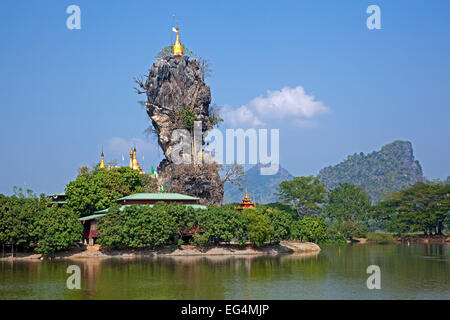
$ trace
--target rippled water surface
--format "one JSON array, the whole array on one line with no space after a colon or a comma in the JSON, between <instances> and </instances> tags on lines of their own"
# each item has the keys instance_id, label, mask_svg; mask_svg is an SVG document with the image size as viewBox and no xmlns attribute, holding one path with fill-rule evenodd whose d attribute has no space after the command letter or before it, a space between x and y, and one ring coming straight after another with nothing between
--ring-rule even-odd
<instances>
[{"instance_id":1,"label":"rippled water surface","mask_svg":"<svg viewBox=\"0 0 450 320\"><path fill-rule=\"evenodd\" d=\"M125 259L42 261L0 261L0 299L450 299L450 246L442 245L354 245L345 247L332 247L324 248L319 255L307 256L286 255L274 257L194 257ZM81 268L81 290L70 290L66 288L67 267L74 264ZM369 265L378 265L381 270L381 290L367 290L366 282L369 275L365 271Z\"/></svg>"}]
</instances>

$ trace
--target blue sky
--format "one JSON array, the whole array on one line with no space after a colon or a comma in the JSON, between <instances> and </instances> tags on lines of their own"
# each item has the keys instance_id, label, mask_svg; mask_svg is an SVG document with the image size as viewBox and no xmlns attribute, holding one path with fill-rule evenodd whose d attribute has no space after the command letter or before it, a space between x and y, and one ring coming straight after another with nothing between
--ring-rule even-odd
<instances>
[{"instance_id":1,"label":"blue sky","mask_svg":"<svg viewBox=\"0 0 450 320\"><path fill-rule=\"evenodd\" d=\"M158 163L162 155L154 139L145 137L144 131L150 124L145 111L137 102L143 98L133 91L133 77L145 74L152 65L156 53L170 42L173 35L170 29L174 13L181 30L181 40L187 47L211 61L214 72L208 83L211 87L213 101L231 113L243 106L255 106L255 98L267 99L267 92L302 87L306 95L321 103L329 112L313 115L306 124L294 124L290 115L266 126L280 128L280 163L295 175L317 174L322 167L343 161L349 153L373 151L397 139L410 140L427 178L446 178L450 173L449 123L450 115L450 1L245 1L8 1L0 1L0 105L0 175L0 193L10 194L14 185L47 193L63 191L66 183L75 177L79 167L97 162L103 144L106 160L126 158L131 143L136 143L140 160L146 169ZM81 7L81 30L68 30L66 9L71 3ZM381 7L381 30L368 30L366 9L371 3ZM234 126L229 121L222 128Z\"/></svg>"}]
</instances>

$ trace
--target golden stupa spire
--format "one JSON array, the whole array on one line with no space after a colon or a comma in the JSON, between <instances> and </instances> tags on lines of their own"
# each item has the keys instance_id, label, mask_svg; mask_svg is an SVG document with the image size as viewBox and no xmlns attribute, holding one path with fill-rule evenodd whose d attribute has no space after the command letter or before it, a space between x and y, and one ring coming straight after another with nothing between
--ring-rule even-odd
<instances>
[{"instance_id":1,"label":"golden stupa spire","mask_svg":"<svg viewBox=\"0 0 450 320\"><path fill-rule=\"evenodd\" d=\"M130 148L130 152L129 153L130 157L129 162L129 167L132 168L133 168L133 150L134 149Z\"/></svg>"},{"instance_id":2,"label":"golden stupa spire","mask_svg":"<svg viewBox=\"0 0 450 320\"><path fill-rule=\"evenodd\" d=\"M137 170L142 173L143 172L138 163L136 153L136 148L135 146L133 153L132 168L136 170Z\"/></svg>"},{"instance_id":3,"label":"golden stupa spire","mask_svg":"<svg viewBox=\"0 0 450 320\"><path fill-rule=\"evenodd\" d=\"M180 41L179 33L179 29L178 25L176 29L175 29L177 34L175 43L173 47L173 55L176 56L182 56L183 54L183 48Z\"/></svg>"},{"instance_id":4,"label":"golden stupa spire","mask_svg":"<svg viewBox=\"0 0 450 320\"><path fill-rule=\"evenodd\" d=\"M104 169L105 169L104 155L102 150L101 157L101 162L99 166L99 168Z\"/></svg>"}]
</instances>

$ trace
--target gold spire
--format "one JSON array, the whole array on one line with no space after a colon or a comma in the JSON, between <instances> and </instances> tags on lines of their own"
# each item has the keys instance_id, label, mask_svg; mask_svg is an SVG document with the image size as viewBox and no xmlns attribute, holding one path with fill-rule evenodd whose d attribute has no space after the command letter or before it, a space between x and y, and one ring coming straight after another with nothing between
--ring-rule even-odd
<instances>
[{"instance_id":1,"label":"gold spire","mask_svg":"<svg viewBox=\"0 0 450 320\"><path fill-rule=\"evenodd\" d=\"M138 163L136 153L136 149L135 147L132 155L133 159L132 160L132 167L133 169L137 170L142 173L143 172Z\"/></svg>"},{"instance_id":2,"label":"gold spire","mask_svg":"<svg viewBox=\"0 0 450 320\"><path fill-rule=\"evenodd\" d=\"M105 168L104 155L102 150L101 157L101 162L99 166L99 168L103 169Z\"/></svg>"},{"instance_id":3,"label":"gold spire","mask_svg":"<svg viewBox=\"0 0 450 320\"><path fill-rule=\"evenodd\" d=\"M183 54L183 48L180 41L179 32L179 27L177 26L176 30L177 34L175 43L173 47L173 55L176 56L182 56Z\"/></svg>"},{"instance_id":4,"label":"gold spire","mask_svg":"<svg viewBox=\"0 0 450 320\"><path fill-rule=\"evenodd\" d=\"M132 168L133 168L133 150L131 147L130 149L129 156L130 154L129 167Z\"/></svg>"}]
</instances>

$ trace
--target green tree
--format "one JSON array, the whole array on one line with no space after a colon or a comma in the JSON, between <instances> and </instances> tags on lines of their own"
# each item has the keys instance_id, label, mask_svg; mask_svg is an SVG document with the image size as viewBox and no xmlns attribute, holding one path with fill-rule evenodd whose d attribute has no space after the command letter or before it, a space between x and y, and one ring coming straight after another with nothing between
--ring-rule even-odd
<instances>
[{"instance_id":1,"label":"green tree","mask_svg":"<svg viewBox=\"0 0 450 320\"><path fill-rule=\"evenodd\" d=\"M248 238L252 245L260 247L270 240L271 235L273 234L274 228L271 223L269 216L265 214L262 214L257 210L251 208L242 210L242 215L245 220Z\"/></svg>"},{"instance_id":2,"label":"green tree","mask_svg":"<svg viewBox=\"0 0 450 320\"><path fill-rule=\"evenodd\" d=\"M245 222L242 216L233 209L234 208L210 206L207 210L199 210L195 212L196 220L195 224L199 227L203 234L195 237L196 243L204 244L214 242L216 243L221 241L228 242L235 238L239 243L244 244L246 240L245 227Z\"/></svg>"},{"instance_id":3,"label":"green tree","mask_svg":"<svg viewBox=\"0 0 450 320\"><path fill-rule=\"evenodd\" d=\"M35 249L36 252L46 255L51 254L57 251L69 248L81 240L82 236L83 228L76 214L69 208L65 206L61 208L55 206L43 209L36 218L34 225L33 235L36 240L37 245Z\"/></svg>"},{"instance_id":4,"label":"green tree","mask_svg":"<svg viewBox=\"0 0 450 320\"><path fill-rule=\"evenodd\" d=\"M356 221L360 219L360 217L367 213L370 207L371 203L370 197L366 194L365 190L350 184L343 183L328 193L328 200L324 210L327 216L334 220L341 221Z\"/></svg>"},{"instance_id":5,"label":"green tree","mask_svg":"<svg viewBox=\"0 0 450 320\"><path fill-rule=\"evenodd\" d=\"M140 192L144 190L144 183L139 172L128 167L121 167L119 168L112 168L108 170L101 169L97 169L87 173L79 174L76 179L68 184L65 191L67 198L68 205L79 215L86 214L92 214L94 211L106 209L114 203L116 199L136 192Z\"/></svg>"},{"instance_id":6,"label":"green tree","mask_svg":"<svg viewBox=\"0 0 450 320\"><path fill-rule=\"evenodd\" d=\"M388 200L381 202L371 210L371 215L376 219L385 223L388 231L395 232L399 235L406 232L423 231L425 235L442 234L450 215L450 185L435 182L431 183L424 183L420 182L407 189L394 193L388 197Z\"/></svg>"},{"instance_id":7,"label":"green tree","mask_svg":"<svg viewBox=\"0 0 450 320\"><path fill-rule=\"evenodd\" d=\"M316 215L320 213L320 205L325 202L326 191L324 187L316 177L312 176L305 177L295 177L291 180L281 182L278 187L276 194L279 198L280 203L292 206L296 210L299 217L303 217Z\"/></svg>"},{"instance_id":8,"label":"green tree","mask_svg":"<svg viewBox=\"0 0 450 320\"><path fill-rule=\"evenodd\" d=\"M339 221L336 221L330 228L330 232L334 234L341 234L347 239L351 240L355 238L361 238L366 236L368 232L368 228L364 225L357 221L347 220L343 220Z\"/></svg>"},{"instance_id":9,"label":"green tree","mask_svg":"<svg viewBox=\"0 0 450 320\"><path fill-rule=\"evenodd\" d=\"M264 213L269 217L271 226L273 227L273 231L270 236L270 240L273 241L278 242L282 240L288 240L290 236L291 231L290 230L292 223L292 215L289 213L279 209L275 208L269 208L264 209Z\"/></svg>"},{"instance_id":10,"label":"green tree","mask_svg":"<svg viewBox=\"0 0 450 320\"><path fill-rule=\"evenodd\" d=\"M18 197L16 195L9 197L0 194L0 244L10 244L14 246L26 248L30 247L35 240L32 235L33 228L33 224L36 218L45 208L38 198L33 196L34 197L29 198L22 196Z\"/></svg>"},{"instance_id":11,"label":"green tree","mask_svg":"<svg viewBox=\"0 0 450 320\"><path fill-rule=\"evenodd\" d=\"M107 214L99 219L97 228L99 236L98 243L104 246L111 247L118 247L123 246L133 248L142 248L162 245L168 243L171 237L175 236L177 229L176 218L169 214L168 205L161 202L156 204L152 207L146 206L133 205L122 210L118 206L114 206Z\"/></svg>"},{"instance_id":12,"label":"green tree","mask_svg":"<svg viewBox=\"0 0 450 320\"><path fill-rule=\"evenodd\" d=\"M327 223L323 217L305 217L304 219L298 220L293 220L291 227L291 238L297 240L313 242L319 244L325 243L329 240L328 227Z\"/></svg>"}]
</instances>

